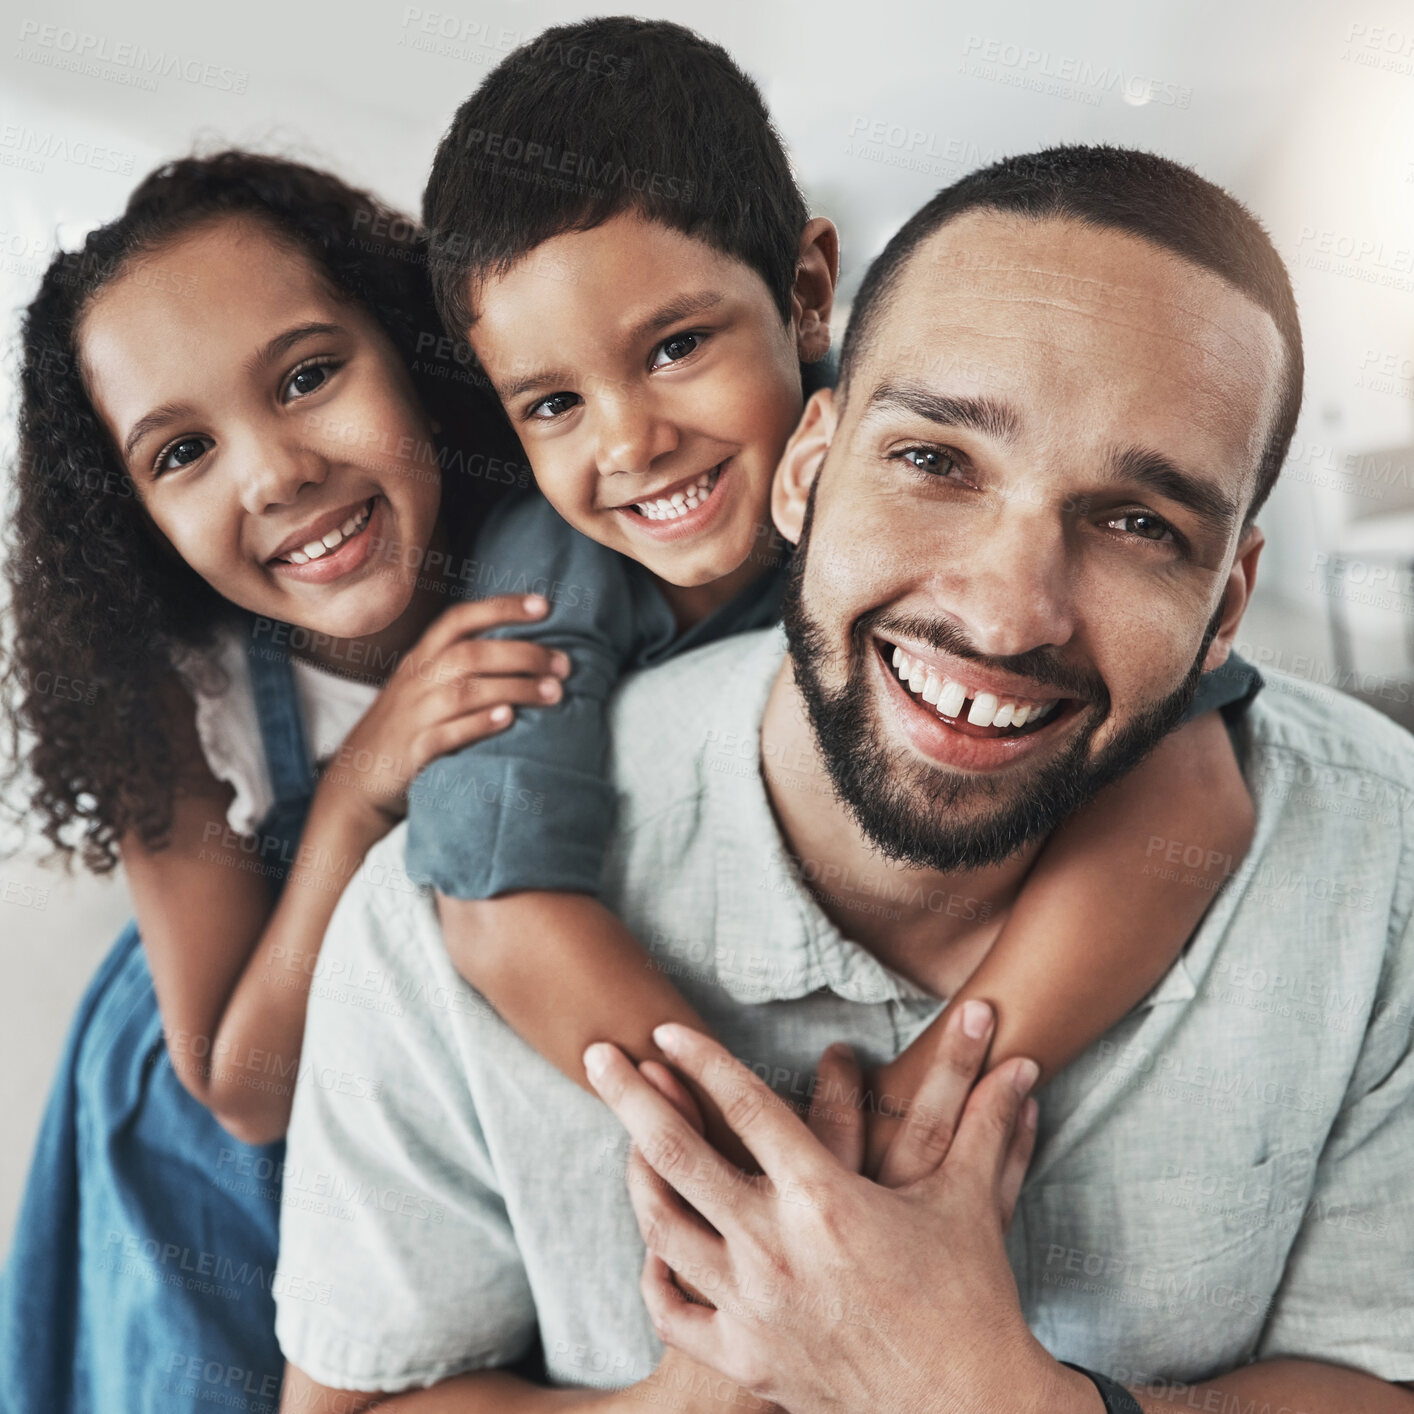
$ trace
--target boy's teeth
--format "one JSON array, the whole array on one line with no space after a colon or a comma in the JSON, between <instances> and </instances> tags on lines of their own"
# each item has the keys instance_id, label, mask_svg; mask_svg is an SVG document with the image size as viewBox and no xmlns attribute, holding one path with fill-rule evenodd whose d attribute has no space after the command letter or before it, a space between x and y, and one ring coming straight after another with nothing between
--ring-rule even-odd
<instances>
[{"instance_id":1,"label":"boy's teeth","mask_svg":"<svg viewBox=\"0 0 1414 1414\"><path fill-rule=\"evenodd\" d=\"M965 685L939 676L936 671L896 646L892 655L892 665L898 676L911 692L936 709L940 716L951 719L958 716L968 699L968 690ZM1043 703L1019 703L1001 700L993 693L978 692L973 700L966 719L972 725L1019 728L1031 721L1037 721L1051 712L1059 699Z\"/></svg>"},{"instance_id":2,"label":"boy's teeth","mask_svg":"<svg viewBox=\"0 0 1414 1414\"><path fill-rule=\"evenodd\" d=\"M658 498L653 501L634 504L634 509L646 518L653 520L669 520L679 518L687 514L707 499L716 482L721 468L714 468L701 476L685 490L673 493L670 497Z\"/></svg>"}]
</instances>

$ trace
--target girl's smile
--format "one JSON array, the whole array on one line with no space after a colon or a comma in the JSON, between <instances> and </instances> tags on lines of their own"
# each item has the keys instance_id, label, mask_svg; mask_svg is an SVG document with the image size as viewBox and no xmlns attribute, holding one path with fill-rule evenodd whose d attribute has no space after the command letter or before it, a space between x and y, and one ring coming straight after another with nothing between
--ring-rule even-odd
<instances>
[{"instance_id":1,"label":"girl's smile","mask_svg":"<svg viewBox=\"0 0 1414 1414\"><path fill-rule=\"evenodd\" d=\"M308 257L253 217L215 217L142 259L173 277L159 282L126 271L97 294L78 331L82 362L92 397L158 535L223 597L258 615L302 625L334 640L384 634L415 606L417 556L380 554L388 546L429 548L435 534L442 486L429 450L432 432L402 360L373 316L329 287Z\"/></svg>"}]
</instances>

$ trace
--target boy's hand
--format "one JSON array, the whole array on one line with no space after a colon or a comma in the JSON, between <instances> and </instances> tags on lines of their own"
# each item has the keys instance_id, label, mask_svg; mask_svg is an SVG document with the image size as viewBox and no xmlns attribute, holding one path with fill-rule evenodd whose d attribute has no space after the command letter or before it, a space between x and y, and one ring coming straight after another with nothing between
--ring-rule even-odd
<instances>
[{"instance_id":1,"label":"boy's hand","mask_svg":"<svg viewBox=\"0 0 1414 1414\"><path fill-rule=\"evenodd\" d=\"M327 768L319 786L320 796L354 812L376 838L405 815L409 784L429 761L505 729L514 717L514 705L549 705L559 700L571 666L566 654L533 643L476 637L494 626L541 619L549 608L543 597L506 595L453 605L442 612L401 660L373 704L361 718Z\"/></svg>"}]
</instances>

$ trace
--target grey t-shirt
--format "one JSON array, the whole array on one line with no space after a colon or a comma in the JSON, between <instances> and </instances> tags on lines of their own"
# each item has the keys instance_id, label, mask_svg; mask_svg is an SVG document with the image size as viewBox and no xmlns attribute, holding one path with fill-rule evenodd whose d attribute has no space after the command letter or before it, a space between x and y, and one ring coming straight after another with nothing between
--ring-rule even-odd
<instances>
[{"instance_id":1,"label":"grey t-shirt","mask_svg":"<svg viewBox=\"0 0 1414 1414\"><path fill-rule=\"evenodd\" d=\"M1244 768L1259 811L1255 842L1181 957L1147 999L1043 1091L1040 1142L1008 1242L1025 1314L1053 1354L1120 1377L1194 1381L1254 1357L1301 1356L1349 1365L1392 1380L1414 1380L1414 1057L1410 1051L1414 1004L1414 740L1358 702L1273 672L1244 724ZM288 1137L279 1269L318 1276L329 1301L313 1304L277 1279L278 1335L287 1359L325 1385L395 1391L517 1359L539 1334L552 1382L610 1388L647 1376L661 1354L637 1291L643 1251L623 1184L626 1138L611 1114L527 1047L455 973L444 951L431 895L405 878L400 829L377 846L337 907L311 992L302 1071ZM843 1038L870 1064L896 1055L940 1005L840 935L792 872L759 775L759 718L784 650L778 629L725 641L629 679L613 703L611 777L620 799L604 894L729 1047L781 1092L805 1096L820 1051ZM863 907L888 906L889 875L852 881ZM1184 871L1183 846L1151 840L1149 867ZM984 904L947 894L928 905L964 911ZM871 1312L838 1311L830 1319L872 1320Z\"/></svg>"}]
</instances>

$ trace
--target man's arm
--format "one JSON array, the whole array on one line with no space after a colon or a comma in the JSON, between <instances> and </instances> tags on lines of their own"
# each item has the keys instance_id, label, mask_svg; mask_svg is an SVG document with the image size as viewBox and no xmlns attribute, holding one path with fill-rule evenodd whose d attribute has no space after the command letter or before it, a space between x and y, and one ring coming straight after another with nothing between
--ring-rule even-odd
<instances>
[{"instance_id":1,"label":"man's arm","mask_svg":"<svg viewBox=\"0 0 1414 1414\"><path fill-rule=\"evenodd\" d=\"M488 1370L452 1377L432 1387L393 1395L336 1389L318 1384L293 1366L287 1366L279 1414L356 1414L375 1409L381 1414L550 1414L563 1410L591 1411L595 1414L640 1414L647 1408L658 1414L726 1414L744 1410L751 1414L771 1414L774 1407L676 1351L669 1350L652 1377L621 1390L548 1389L503 1371Z\"/></svg>"},{"instance_id":2,"label":"man's arm","mask_svg":"<svg viewBox=\"0 0 1414 1414\"><path fill-rule=\"evenodd\" d=\"M1161 1390L1139 1389L1132 1391L1145 1414L1169 1414L1176 1408L1191 1409L1240 1410L1284 1407L1302 1414L1345 1414L1358 1409L1363 1414L1410 1414L1414 1409L1414 1395L1407 1386L1395 1385L1364 1373L1317 1362L1292 1359L1278 1359L1254 1363L1207 1382L1191 1385L1175 1383Z\"/></svg>"}]
</instances>

